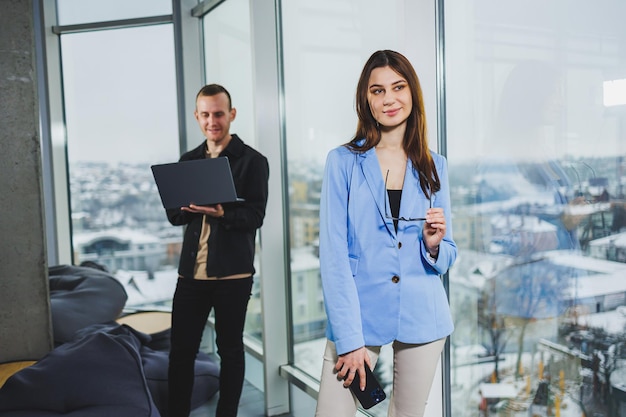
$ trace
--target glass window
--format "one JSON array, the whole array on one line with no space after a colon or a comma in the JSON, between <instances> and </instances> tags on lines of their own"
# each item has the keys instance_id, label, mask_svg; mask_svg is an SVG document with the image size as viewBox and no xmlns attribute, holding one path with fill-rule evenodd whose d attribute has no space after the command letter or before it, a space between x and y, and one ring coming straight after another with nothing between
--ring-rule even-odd
<instances>
[{"instance_id":1,"label":"glass window","mask_svg":"<svg viewBox=\"0 0 626 417\"><path fill-rule=\"evenodd\" d=\"M109 0L105 1L99 0L56 0L57 6L58 21L60 25L68 25L89 23L116 20L138 18L149 16L153 16L168 15L172 13L172 2L169 0Z\"/></svg>"},{"instance_id":2,"label":"glass window","mask_svg":"<svg viewBox=\"0 0 626 417\"><path fill-rule=\"evenodd\" d=\"M223 85L230 93L233 100L233 105L237 110L237 117L231 127L231 131L238 134L246 143L254 147L256 143L254 124L252 48L250 30L250 12L248 0L229 0L224 2L204 16L203 21L204 50L205 54L205 78L207 83L217 83Z\"/></svg>"},{"instance_id":3,"label":"glass window","mask_svg":"<svg viewBox=\"0 0 626 417\"><path fill-rule=\"evenodd\" d=\"M64 99L67 131L67 149L70 190L74 264L90 261L101 264L122 278L126 270L135 270L129 276L136 284L159 288L130 296L127 305L161 303L171 299L177 275L176 270L182 231L168 224L150 169L150 164L177 161L179 154L173 35L171 24L145 27L69 34L61 36Z\"/></svg>"},{"instance_id":4,"label":"glass window","mask_svg":"<svg viewBox=\"0 0 626 417\"><path fill-rule=\"evenodd\" d=\"M282 2L282 32L283 46L287 156L288 162L289 220L291 255L291 290L294 354L295 365L315 378L320 377L325 337L326 318L323 306L320 280L318 250L319 222L319 202L323 169L328 151L351 140L356 128L357 119L354 107L356 85L363 66L370 55L378 49L395 49L412 58L417 48L411 40L417 35L415 22L408 11L413 1L388 1L383 8L378 1L326 1L315 2L297 1ZM391 367L390 350L383 349L380 359L381 369ZM390 373L381 370L381 382L390 390ZM369 411L386 415L386 403ZM299 303L306 299L306 309Z\"/></svg>"},{"instance_id":5,"label":"glass window","mask_svg":"<svg viewBox=\"0 0 626 417\"><path fill-rule=\"evenodd\" d=\"M490 415L507 416L515 415L626 416L624 398L625 375L624 314L626 299L624 247L626 234L624 187L626 183L626 106L619 99L619 80L626 78L624 15L626 3L618 0L605 0L600 4L561 0L550 2L445 1L447 147L453 203L454 237L459 247L459 259L450 274L450 299L457 328L451 338L452 416L476 416L483 396ZM617 83L616 89L605 90L612 81Z\"/></svg>"},{"instance_id":6,"label":"glass window","mask_svg":"<svg viewBox=\"0 0 626 417\"><path fill-rule=\"evenodd\" d=\"M207 84L215 83L223 85L230 92L233 107L237 108L237 116L231 127L231 133L235 133L248 145L256 148L256 141L254 117L254 100L252 54L250 32L250 15L249 2L245 0L229 0L222 3L203 17L204 58L205 72L205 79ZM254 280L252 295L248 305L245 329L247 335L260 338L262 333L261 306L260 293L261 269L259 263L261 247L259 243L260 231L257 236L256 256L255 260L257 273ZM196 132L190 132L190 138L199 138L189 140L189 145L193 145L203 140L200 130ZM270 167L271 175L275 175L275 171Z\"/></svg>"}]
</instances>

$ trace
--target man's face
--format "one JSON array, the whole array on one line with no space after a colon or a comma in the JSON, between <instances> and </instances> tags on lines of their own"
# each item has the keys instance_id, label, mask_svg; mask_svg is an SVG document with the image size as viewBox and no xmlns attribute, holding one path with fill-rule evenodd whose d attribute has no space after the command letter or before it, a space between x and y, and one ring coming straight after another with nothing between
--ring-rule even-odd
<instances>
[{"instance_id":1,"label":"man's face","mask_svg":"<svg viewBox=\"0 0 626 417\"><path fill-rule=\"evenodd\" d=\"M201 96L197 98L196 107L194 114L199 126L208 142L213 142L216 146L226 142L230 139L230 125L236 116L236 108L229 108L229 101L226 93L220 93L212 96Z\"/></svg>"}]
</instances>

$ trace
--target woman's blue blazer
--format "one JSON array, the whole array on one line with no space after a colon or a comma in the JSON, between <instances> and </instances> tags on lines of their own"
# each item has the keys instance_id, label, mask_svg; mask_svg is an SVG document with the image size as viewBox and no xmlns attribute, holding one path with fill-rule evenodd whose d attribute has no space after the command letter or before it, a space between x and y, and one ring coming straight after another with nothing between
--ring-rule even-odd
<instances>
[{"instance_id":1,"label":"woman's blue blazer","mask_svg":"<svg viewBox=\"0 0 626 417\"><path fill-rule=\"evenodd\" d=\"M342 146L329 151L326 162L320 205L320 263L325 305L328 320L326 332L328 338L336 344L337 353L341 355L364 346L379 346L395 341L416 344L430 342L449 335L454 330L447 296L440 276L451 267L457 257L457 248L452 236L451 211L446 158L431 151L441 183L441 189L433 195L432 206L443 207L447 225L446 235L441 243L437 260L430 260L422 240L423 221L399 221L397 234L392 220L386 218L385 213L390 213L384 181L374 148L360 154ZM429 201L419 186L419 175L408 160L401 199L400 217L423 217L429 206Z\"/></svg>"}]
</instances>

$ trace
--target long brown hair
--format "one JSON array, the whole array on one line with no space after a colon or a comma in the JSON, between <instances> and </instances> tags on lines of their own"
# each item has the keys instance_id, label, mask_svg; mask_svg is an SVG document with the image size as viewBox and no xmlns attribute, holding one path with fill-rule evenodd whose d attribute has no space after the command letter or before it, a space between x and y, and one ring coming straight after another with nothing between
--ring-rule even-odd
<instances>
[{"instance_id":1,"label":"long brown hair","mask_svg":"<svg viewBox=\"0 0 626 417\"><path fill-rule=\"evenodd\" d=\"M420 185L425 195L430 196L431 192L438 192L441 186L428 145L427 134L427 126L422 92L418 77L413 67L407 58L398 52L387 50L380 50L373 53L364 66L357 85L356 94L356 108L358 119L356 132L352 140L344 145L355 152L362 153L377 145L382 137L379 126L370 109L367 96L369 79L373 70L382 67L389 67L406 79L412 96L412 108L408 119L403 143L403 147L414 168L419 172ZM360 145L362 139L366 140Z\"/></svg>"}]
</instances>

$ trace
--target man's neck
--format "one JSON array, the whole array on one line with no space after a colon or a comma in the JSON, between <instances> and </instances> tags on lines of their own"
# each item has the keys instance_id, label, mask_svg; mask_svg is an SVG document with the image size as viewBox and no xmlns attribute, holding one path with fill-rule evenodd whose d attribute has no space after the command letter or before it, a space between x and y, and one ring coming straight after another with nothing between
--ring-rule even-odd
<instances>
[{"instance_id":1,"label":"man's neck","mask_svg":"<svg viewBox=\"0 0 626 417\"><path fill-rule=\"evenodd\" d=\"M227 137L222 140L218 142L213 142L208 140L206 141L207 147L207 151L211 157L217 157L228 145L232 139L232 135L228 135Z\"/></svg>"}]
</instances>

